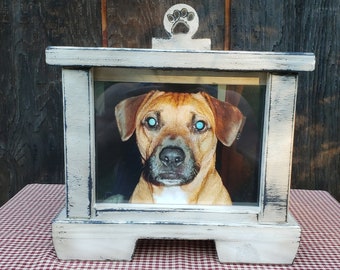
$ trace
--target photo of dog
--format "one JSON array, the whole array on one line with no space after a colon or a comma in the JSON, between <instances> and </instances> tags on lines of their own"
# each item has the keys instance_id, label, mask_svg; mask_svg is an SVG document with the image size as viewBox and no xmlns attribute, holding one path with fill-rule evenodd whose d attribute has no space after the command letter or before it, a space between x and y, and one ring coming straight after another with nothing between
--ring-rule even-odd
<instances>
[{"instance_id":1,"label":"photo of dog","mask_svg":"<svg viewBox=\"0 0 340 270\"><path fill-rule=\"evenodd\" d=\"M143 171L130 199L130 203L196 204L217 205L231 205L232 201L215 167L216 153L216 146L218 141L227 146L232 145L242 128L245 118L238 108L227 102L223 102L204 92L193 93L165 92L155 90L145 94L124 99L115 108L115 115L118 128L122 141L126 141L135 134L137 144L143 164Z\"/></svg>"}]
</instances>

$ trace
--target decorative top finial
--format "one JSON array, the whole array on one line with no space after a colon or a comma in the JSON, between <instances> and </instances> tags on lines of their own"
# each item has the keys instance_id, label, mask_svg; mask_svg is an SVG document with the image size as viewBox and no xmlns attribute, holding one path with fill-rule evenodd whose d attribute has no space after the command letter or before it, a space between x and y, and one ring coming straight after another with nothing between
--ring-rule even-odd
<instances>
[{"instance_id":1,"label":"decorative top finial","mask_svg":"<svg viewBox=\"0 0 340 270\"><path fill-rule=\"evenodd\" d=\"M163 22L164 28L169 35L170 39L164 39L152 38L152 48L157 49L180 49L203 50L211 50L211 43L210 39L191 39L197 31L199 26L199 18L197 13L195 9L188 5L184 4L176 4L168 9L164 15Z\"/></svg>"}]
</instances>

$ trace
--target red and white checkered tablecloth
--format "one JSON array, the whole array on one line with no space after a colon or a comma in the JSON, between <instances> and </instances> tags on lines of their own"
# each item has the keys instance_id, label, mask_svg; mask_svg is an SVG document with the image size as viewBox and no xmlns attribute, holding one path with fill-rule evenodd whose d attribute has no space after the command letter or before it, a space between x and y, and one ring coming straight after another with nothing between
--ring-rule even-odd
<instances>
[{"instance_id":1,"label":"red and white checkered tablecloth","mask_svg":"<svg viewBox=\"0 0 340 270\"><path fill-rule=\"evenodd\" d=\"M64 185L45 185L35 184L27 186L8 202L0 208L0 270L34 269L36 270L59 269L186 269L299 269L304 270L319 269L340 269L340 205L329 193L322 191L292 190L290 210L302 227L301 243L293 265L267 265L245 264L223 264L219 263L213 241L158 240L140 240L137 245L133 260L129 262L115 261L62 261L57 258L53 247L51 235L51 222L64 205Z\"/></svg>"}]
</instances>

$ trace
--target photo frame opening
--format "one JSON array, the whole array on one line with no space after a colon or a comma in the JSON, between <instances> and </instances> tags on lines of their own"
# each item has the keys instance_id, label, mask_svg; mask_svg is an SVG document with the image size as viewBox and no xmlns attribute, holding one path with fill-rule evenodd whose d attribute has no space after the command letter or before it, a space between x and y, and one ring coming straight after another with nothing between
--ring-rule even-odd
<instances>
[{"instance_id":1,"label":"photo frame opening","mask_svg":"<svg viewBox=\"0 0 340 270\"><path fill-rule=\"evenodd\" d=\"M168 92L193 93L204 92L221 101L230 103L241 111L245 118L243 128L232 145L228 147L218 142L216 149L216 158L215 167L222 180L224 186L230 194L233 205L258 206L260 198L260 175L262 132L264 111L266 84L235 84L229 85L212 83L206 84L180 83L120 81L101 81L95 81L94 87L95 111L95 127L96 169L95 196L96 203L128 204L143 171L143 165L134 134L128 141L123 142L120 137L114 111L116 105L124 99L148 93L153 90L158 90Z\"/></svg>"}]
</instances>

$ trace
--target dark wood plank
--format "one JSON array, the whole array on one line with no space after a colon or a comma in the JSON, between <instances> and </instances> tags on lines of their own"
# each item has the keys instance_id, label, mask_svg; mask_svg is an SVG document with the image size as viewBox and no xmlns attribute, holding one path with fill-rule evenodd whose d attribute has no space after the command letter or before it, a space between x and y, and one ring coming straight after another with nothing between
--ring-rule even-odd
<instances>
[{"instance_id":1,"label":"dark wood plank","mask_svg":"<svg viewBox=\"0 0 340 270\"><path fill-rule=\"evenodd\" d=\"M1 106L0 121L1 125L0 140L0 204L6 201L25 185L32 182L43 183L60 183L64 182L63 169L63 130L61 84L61 69L45 65L45 48L50 45L100 46L101 42L100 29L100 2L94 1L33 1L3 0L0 5L0 52Z\"/></svg>"},{"instance_id":2,"label":"dark wood plank","mask_svg":"<svg viewBox=\"0 0 340 270\"><path fill-rule=\"evenodd\" d=\"M311 73L302 73L299 79L299 89L297 101L297 111L292 180L293 187L298 188L319 189L328 191L340 201L340 98L340 85L339 81L340 71L339 67L340 37L340 1L323 1L319 0L312 3L304 1L297 1L284 7L285 28L283 33L290 33L293 42L285 41L289 50L300 51L311 51L315 53L317 61L315 71ZM295 17L294 23L288 21L292 13Z\"/></svg>"},{"instance_id":3,"label":"dark wood plank","mask_svg":"<svg viewBox=\"0 0 340 270\"><path fill-rule=\"evenodd\" d=\"M295 133L295 137L292 174L292 188L321 189L328 191L340 201L340 117L339 86L340 16L340 2L323 0L313 1L292 0L288 1L242 0L244 1L232 1L231 36L231 50L258 50L298 52L314 52L317 60L315 72L300 73L299 79Z\"/></svg>"}]
</instances>

